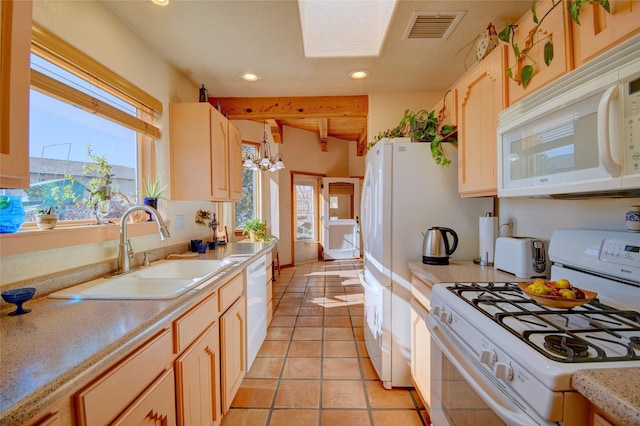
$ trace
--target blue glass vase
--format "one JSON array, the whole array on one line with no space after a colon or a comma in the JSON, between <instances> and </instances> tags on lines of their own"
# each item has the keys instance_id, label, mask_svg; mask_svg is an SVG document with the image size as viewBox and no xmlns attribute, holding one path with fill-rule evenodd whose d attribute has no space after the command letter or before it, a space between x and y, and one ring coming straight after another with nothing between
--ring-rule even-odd
<instances>
[{"instance_id":1,"label":"blue glass vase","mask_svg":"<svg viewBox=\"0 0 640 426\"><path fill-rule=\"evenodd\" d=\"M21 198L17 196L5 195L0 195L0 233L13 233L17 232L25 221L25 213Z\"/></svg>"}]
</instances>

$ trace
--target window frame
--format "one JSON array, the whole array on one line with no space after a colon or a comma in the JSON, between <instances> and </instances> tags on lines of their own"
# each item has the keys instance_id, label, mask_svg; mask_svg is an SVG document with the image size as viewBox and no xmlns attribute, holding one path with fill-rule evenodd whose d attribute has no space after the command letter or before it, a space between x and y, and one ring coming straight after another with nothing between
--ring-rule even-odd
<instances>
[{"instance_id":1,"label":"window frame","mask_svg":"<svg viewBox=\"0 0 640 426\"><path fill-rule=\"evenodd\" d=\"M260 171L254 171L255 180L254 185L254 204L256 207L254 211L254 216L260 219L262 216L259 206L261 205L262 193L262 176ZM232 204L233 206L231 214L232 219L233 223L232 223L234 231L234 236L239 237L244 235L244 229L239 227L237 222L236 209L237 202ZM261 145L257 142L245 140L242 140L242 145L251 146L255 148L257 153Z\"/></svg>"}]
</instances>

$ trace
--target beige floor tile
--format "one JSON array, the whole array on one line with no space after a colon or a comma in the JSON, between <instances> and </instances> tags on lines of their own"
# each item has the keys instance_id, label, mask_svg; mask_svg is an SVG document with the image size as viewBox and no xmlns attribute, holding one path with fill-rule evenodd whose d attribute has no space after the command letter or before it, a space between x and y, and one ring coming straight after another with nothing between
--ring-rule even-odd
<instances>
[{"instance_id":1,"label":"beige floor tile","mask_svg":"<svg viewBox=\"0 0 640 426\"><path fill-rule=\"evenodd\" d=\"M269 414L269 409L254 409L232 408L222 419L221 426L266 426Z\"/></svg>"},{"instance_id":2,"label":"beige floor tile","mask_svg":"<svg viewBox=\"0 0 640 426\"><path fill-rule=\"evenodd\" d=\"M294 307L290 306L280 306L280 305L275 309L274 314L274 316L297 316L301 308L297 306Z\"/></svg>"},{"instance_id":3,"label":"beige floor tile","mask_svg":"<svg viewBox=\"0 0 640 426\"><path fill-rule=\"evenodd\" d=\"M244 379L232 403L232 407L268 408L271 406L275 393L278 382L277 380L269 379Z\"/></svg>"},{"instance_id":4,"label":"beige floor tile","mask_svg":"<svg viewBox=\"0 0 640 426\"><path fill-rule=\"evenodd\" d=\"M323 328L321 327L296 327L294 330L292 340L322 340Z\"/></svg>"},{"instance_id":5,"label":"beige floor tile","mask_svg":"<svg viewBox=\"0 0 640 426\"><path fill-rule=\"evenodd\" d=\"M282 375L282 379L320 379L321 375L321 364L322 358L317 357L313 358L302 357L296 358L292 357L287 359L284 368Z\"/></svg>"},{"instance_id":6,"label":"beige floor tile","mask_svg":"<svg viewBox=\"0 0 640 426\"><path fill-rule=\"evenodd\" d=\"M419 413L415 410L372 410L371 413L373 420L373 426L396 426L400 425L405 426L422 426L423 424Z\"/></svg>"},{"instance_id":7,"label":"beige floor tile","mask_svg":"<svg viewBox=\"0 0 640 426\"><path fill-rule=\"evenodd\" d=\"M324 327L324 340L353 340L354 338L352 328L334 327Z\"/></svg>"},{"instance_id":8,"label":"beige floor tile","mask_svg":"<svg viewBox=\"0 0 640 426\"><path fill-rule=\"evenodd\" d=\"M401 408L414 409L416 408L409 393L409 389L394 388L388 390L383 387L381 381L366 381L365 385L369 401L370 408Z\"/></svg>"},{"instance_id":9,"label":"beige floor tile","mask_svg":"<svg viewBox=\"0 0 640 426\"><path fill-rule=\"evenodd\" d=\"M284 358L280 357L276 358L257 357L254 361L250 369L245 376L248 378L278 378L282 370L282 367L284 363Z\"/></svg>"},{"instance_id":10,"label":"beige floor tile","mask_svg":"<svg viewBox=\"0 0 640 426\"><path fill-rule=\"evenodd\" d=\"M366 343L363 341L357 341L356 343L358 351L359 356L362 357L369 357L368 352L366 347Z\"/></svg>"},{"instance_id":11,"label":"beige floor tile","mask_svg":"<svg viewBox=\"0 0 640 426\"><path fill-rule=\"evenodd\" d=\"M303 316L323 316L324 314L324 308L320 306L301 306L298 315Z\"/></svg>"},{"instance_id":12,"label":"beige floor tile","mask_svg":"<svg viewBox=\"0 0 640 426\"><path fill-rule=\"evenodd\" d=\"M352 326L351 322L351 318L348 316L325 316L324 321L324 327L350 327Z\"/></svg>"},{"instance_id":13,"label":"beige floor tile","mask_svg":"<svg viewBox=\"0 0 640 426\"><path fill-rule=\"evenodd\" d=\"M323 317L321 316L301 316L297 318L296 326L301 327L322 327L323 325Z\"/></svg>"},{"instance_id":14,"label":"beige floor tile","mask_svg":"<svg viewBox=\"0 0 640 426\"><path fill-rule=\"evenodd\" d=\"M370 426L371 424L368 410L326 410L322 410L322 426Z\"/></svg>"},{"instance_id":15,"label":"beige floor tile","mask_svg":"<svg viewBox=\"0 0 640 426\"><path fill-rule=\"evenodd\" d=\"M361 378L358 358L323 358L323 367L322 374L324 379L335 379L342 380L359 379Z\"/></svg>"},{"instance_id":16,"label":"beige floor tile","mask_svg":"<svg viewBox=\"0 0 640 426\"><path fill-rule=\"evenodd\" d=\"M293 333L294 327L268 327L267 333L266 340L290 340Z\"/></svg>"},{"instance_id":17,"label":"beige floor tile","mask_svg":"<svg viewBox=\"0 0 640 426\"><path fill-rule=\"evenodd\" d=\"M297 316L276 316L278 317L273 317L270 327L291 327L295 326L297 318Z\"/></svg>"},{"instance_id":18,"label":"beige floor tile","mask_svg":"<svg viewBox=\"0 0 640 426\"><path fill-rule=\"evenodd\" d=\"M322 341L292 341L289 348L288 357L322 357Z\"/></svg>"},{"instance_id":19,"label":"beige floor tile","mask_svg":"<svg viewBox=\"0 0 640 426\"><path fill-rule=\"evenodd\" d=\"M303 410L281 409L273 409L269 426L311 426L318 425L319 410Z\"/></svg>"},{"instance_id":20,"label":"beige floor tile","mask_svg":"<svg viewBox=\"0 0 640 426\"><path fill-rule=\"evenodd\" d=\"M323 382L322 395L322 408L366 408L366 402L361 381L328 380Z\"/></svg>"},{"instance_id":21,"label":"beige floor tile","mask_svg":"<svg viewBox=\"0 0 640 426\"><path fill-rule=\"evenodd\" d=\"M274 404L274 408L318 408L320 403L320 380L281 380L277 392Z\"/></svg>"},{"instance_id":22,"label":"beige floor tile","mask_svg":"<svg viewBox=\"0 0 640 426\"><path fill-rule=\"evenodd\" d=\"M356 340L362 341L366 340L364 338L364 332L363 327L354 327L353 330Z\"/></svg>"},{"instance_id":23,"label":"beige floor tile","mask_svg":"<svg viewBox=\"0 0 640 426\"><path fill-rule=\"evenodd\" d=\"M371 364L370 358L360 358L360 363L361 363L363 379L366 380L379 380L379 378L372 363Z\"/></svg>"},{"instance_id":24,"label":"beige floor tile","mask_svg":"<svg viewBox=\"0 0 640 426\"><path fill-rule=\"evenodd\" d=\"M355 343L356 342L344 340L346 341L324 341L324 351L323 353L324 357L356 357L358 356Z\"/></svg>"},{"instance_id":25,"label":"beige floor tile","mask_svg":"<svg viewBox=\"0 0 640 426\"><path fill-rule=\"evenodd\" d=\"M293 298L289 299L285 299L281 301L278 303L278 307L300 307L303 299L299 298Z\"/></svg>"},{"instance_id":26,"label":"beige floor tile","mask_svg":"<svg viewBox=\"0 0 640 426\"><path fill-rule=\"evenodd\" d=\"M362 327L364 324L364 317L362 316L356 316L352 315L351 317L351 321L352 325L354 328L358 327Z\"/></svg>"},{"instance_id":27,"label":"beige floor tile","mask_svg":"<svg viewBox=\"0 0 640 426\"><path fill-rule=\"evenodd\" d=\"M289 341L269 340L265 340L262 345L256 357L283 357L286 355L289 345Z\"/></svg>"}]
</instances>

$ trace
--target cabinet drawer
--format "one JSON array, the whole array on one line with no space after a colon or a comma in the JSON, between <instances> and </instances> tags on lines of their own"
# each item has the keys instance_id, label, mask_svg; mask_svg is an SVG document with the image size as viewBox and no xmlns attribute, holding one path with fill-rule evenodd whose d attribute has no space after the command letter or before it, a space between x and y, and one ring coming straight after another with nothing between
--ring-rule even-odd
<instances>
[{"instance_id":1,"label":"cabinet drawer","mask_svg":"<svg viewBox=\"0 0 640 426\"><path fill-rule=\"evenodd\" d=\"M267 273L267 277L270 279L272 275L271 271L273 259L272 251L271 253L270 251L266 253L266 261Z\"/></svg>"},{"instance_id":2,"label":"cabinet drawer","mask_svg":"<svg viewBox=\"0 0 640 426\"><path fill-rule=\"evenodd\" d=\"M243 292L244 283L243 282L243 275L244 274L240 273L230 281L223 286L219 290L219 307L218 312L221 313L225 312L238 298L242 296Z\"/></svg>"},{"instance_id":3,"label":"cabinet drawer","mask_svg":"<svg viewBox=\"0 0 640 426\"><path fill-rule=\"evenodd\" d=\"M113 426L136 425L140 425L147 424L152 425L175 426L177 423L176 419L175 400L175 387L174 370L172 369L164 374L148 389L112 424Z\"/></svg>"},{"instance_id":4,"label":"cabinet drawer","mask_svg":"<svg viewBox=\"0 0 640 426\"><path fill-rule=\"evenodd\" d=\"M178 319L174 321L174 353L178 354L185 350L208 326L218 319L218 293L216 292Z\"/></svg>"},{"instance_id":5,"label":"cabinet drawer","mask_svg":"<svg viewBox=\"0 0 640 426\"><path fill-rule=\"evenodd\" d=\"M267 304L266 310L267 316L267 326L270 325L271 322L273 317L273 302L271 301L270 300Z\"/></svg>"},{"instance_id":6,"label":"cabinet drawer","mask_svg":"<svg viewBox=\"0 0 640 426\"><path fill-rule=\"evenodd\" d=\"M172 362L172 341L170 329L165 329L110 370L77 395L78 421L80 425L87 425L106 424L110 422L137 398L165 369Z\"/></svg>"},{"instance_id":7,"label":"cabinet drawer","mask_svg":"<svg viewBox=\"0 0 640 426\"><path fill-rule=\"evenodd\" d=\"M270 281L269 281L266 286L266 300L268 304L272 299L273 287L273 285L271 281Z\"/></svg>"}]
</instances>

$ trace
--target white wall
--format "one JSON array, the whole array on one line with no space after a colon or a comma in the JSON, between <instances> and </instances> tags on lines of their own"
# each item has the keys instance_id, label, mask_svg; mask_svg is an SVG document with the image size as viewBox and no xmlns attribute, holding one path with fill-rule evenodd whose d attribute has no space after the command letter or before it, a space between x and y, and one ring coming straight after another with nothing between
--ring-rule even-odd
<instances>
[{"instance_id":1,"label":"white wall","mask_svg":"<svg viewBox=\"0 0 640 426\"><path fill-rule=\"evenodd\" d=\"M170 102L195 102L198 98L198 87L171 65L161 58L119 20L101 1L63 1L34 1L33 19L37 23L147 92L162 102L164 111L158 121L163 136L157 141L159 170L165 170L165 179L170 179L168 112ZM1 259L0 265L3 284L116 258L118 241L109 242L6 257ZM210 202L167 202L161 200L159 207L164 218L175 223L176 216L184 215L185 230L176 230L174 224L170 226L172 237L162 243L156 234L132 239L134 250L138 252L209 236L209 230L193 223L197 208L215 211L216 205Z\"/></svg>"}]
</instances>

